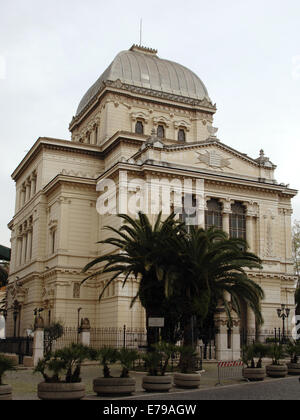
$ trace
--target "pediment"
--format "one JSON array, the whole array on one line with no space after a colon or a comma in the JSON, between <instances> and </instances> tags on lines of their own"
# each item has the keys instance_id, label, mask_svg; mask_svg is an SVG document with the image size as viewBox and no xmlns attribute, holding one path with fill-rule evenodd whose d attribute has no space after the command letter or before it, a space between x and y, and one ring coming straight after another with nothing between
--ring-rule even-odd
<instances>
[{"instance_id":1,"label":"pediment","mask_svg":"<svg viewBox=\"0 0 300 420\"><path fill-rule=\"evenodd\" d=\"M169 150L164 149L161 153L161 160L167 162L186 166L220 173L224 173L244 175L255 177L259 177L259 166L255 161L248 157L221 144L211 143L213 144L197 145L193 146L187 145L177 148L169 148Z\"/></svg>"},{"instance_id":2,"label":"pediment","mask_svg":"<svg viewBox=\"0 0 300 420\"><path fill-rule=\"evenodd\" d=\"M165 146L160 150L154 147L150 150L145 149L139 156L139 160L145 161L147 158L159 162L166 163L170 166L178 167L202 171L227 174L237 176L255 178L264 177L268 179L273 179L273 167L268 167L262 168L260 164L255 160L244 154L237 151L218 141L208 141L197 143L186 143L181 145Z\"/></svg>"}]
</instances>

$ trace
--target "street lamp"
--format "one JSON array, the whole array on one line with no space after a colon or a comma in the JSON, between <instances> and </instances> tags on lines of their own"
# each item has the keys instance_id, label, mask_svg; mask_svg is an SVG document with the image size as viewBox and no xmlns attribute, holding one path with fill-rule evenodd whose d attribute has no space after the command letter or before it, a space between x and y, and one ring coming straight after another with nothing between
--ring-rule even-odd
<instances>
[{"instance_id":1,"label":"street lamp","mask_svg":"<svg viewBox=\"0 0 300 420\"><path fill-rule=\"evenodd\" d=\"M19 312L19 304L16 302L15 301L13 308L13 312L14 328L14 337L16 337L16 327L17 319Z\"/></svg>"},{"instance_id":2,"label":"street lamp","mask_svg":"<svg viewBox=\"0 0 300 420\"><path fill-rule=\"evenodd\" d=\"M78 323L77 338L77 343L79 343L79 339L80 327L80 320L79 322L80 318L80 312L82 309L81 307L77 309L78 313Z\"/></svg>"},{"instance_id":3,"label":"street lamp","mask_svg":"<svg viewBox=\"0 0 300 420\"><path fill-rule=\"evenodd\" d=\"M278 308L277 311L278 318L281 318L283 323L283 329L282 340L284 343L285 339L285 319L289 317L290 311L290 309L285 306L287 305L283 304L282 303L281 308Z\"/></svg>"}]
</instances>

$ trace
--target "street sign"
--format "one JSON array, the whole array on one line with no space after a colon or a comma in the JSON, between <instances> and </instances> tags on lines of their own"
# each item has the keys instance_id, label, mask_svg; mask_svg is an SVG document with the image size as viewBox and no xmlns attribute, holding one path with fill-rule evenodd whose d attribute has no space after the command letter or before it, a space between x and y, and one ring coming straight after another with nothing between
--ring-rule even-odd
<instances>
[{"instance_id":1,"label":"street sign","mask_svg":"<svg viewBox=\"0 0 300 420\"><path fill-rule=\"evenodd\" d=\"M148 318L148 326L151 327L156 327L160 328L164 327L164 318Z\"/></svg>"}]
</instances>

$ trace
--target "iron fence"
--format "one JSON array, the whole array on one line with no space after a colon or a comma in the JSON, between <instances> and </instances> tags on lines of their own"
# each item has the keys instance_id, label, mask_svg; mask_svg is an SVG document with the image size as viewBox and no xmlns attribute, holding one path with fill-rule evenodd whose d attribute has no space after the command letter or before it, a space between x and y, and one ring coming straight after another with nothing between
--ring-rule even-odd
<instances>
[{"instance_id":1,"label":"iron fence","mask_svg":"<svg viewBox=\"0 0 300 420\"><path fill-rule=\"evenodd\" d=\"M90 328L90 347L96 349L100 349L104 347L127 348L144 349L147 345L147 334L145 329L132 329L125 326L121 328L106 327L98 328ZM48 351L54 351L70 345L70 344L79 342L79 331L77 327L64 327L63 334L62 336L54 341L51 341L47 335L44 336L44 347L45 353Z\"/></svg>"},{"instance_id":2,"label":"iron fence","mask_svg":"<svg viewBox=\"0 0 300 420\"><path fill-rule=\"evenodd\" d=\"M19 358L19 364L23 364L23 360L24 356L32 356L33 354L33 338L31 337L9 337L5 339L0 339L0 352L3 353L8 353L17 354Z\"/></svg>"},{"instance_id":3,"label":"iron fence","mask_svg":"<svg viewBox=\"0 0 300 420\"><path fill-rule=\"evenodd\" d=\"M55 340L51 340L47 333L45 333L44 338L44 351L45 355L48 351L54 351L68 346L72 344L73 343L77 343L79 335L78 334L78 328L74 327L64 327L62 336Z\"/></svg>"},{"instance_id":4,"label":"iron fence","mask_svg":"<svg viewBox=\"0 0 300 420\"><path fill-rule=\"evenodd\" d=\"M121 348L144 349L147 345L147 333L145 329L136 329L128 328L125 326L121 328L114 328L110 327L106 328L91 328L90 333L90 345L92 348L99 349L105 346L108 346L117 348Z\"/></svg>"}]
</instances>

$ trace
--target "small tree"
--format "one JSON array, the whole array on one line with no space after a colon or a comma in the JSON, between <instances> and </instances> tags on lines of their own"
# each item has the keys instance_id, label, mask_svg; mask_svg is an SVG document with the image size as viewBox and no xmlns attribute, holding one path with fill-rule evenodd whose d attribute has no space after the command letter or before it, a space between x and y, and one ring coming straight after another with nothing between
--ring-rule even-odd
<instances>
[{"instance_id":1,"label":"small tree","mask_svg":"<svg viewBox=\"0 0 300 420\"><path fill-rule=\"evenodd\" d=\"M280 360L284 358L286 356L286 352L282 344L271 344L268 347L268 349L267 353L272 359L272 365L279 366L281 365Z\"/></svg>"},{"instance_id":2,"label":"small tree","mask_svg":"<svg viewBox=\"0 0 300 420\"><path fill-rule=\"evenodd\" d=\"M4 374L6 371L10 371L15 370L15 366L13 362L10 358L3 356L5 355L0 354L0 385L3 385L3 382L2 382Z\"/></svg>"},{"instance_id":3,"label":"small tree","mask_svg":"<svg viewBox=\"0 0 300 420\"><path fill-rule=\"evenodd\" d=\"M118 359L118 353L117 349L110 347L104 347L98 351L97 359L101 361L100 362L103 367L103 372L104 378L111 378L110 370L109 365L116 362Z\"/></svg>"},{"instance_id":4,"label":"small tree","mask_svg":"<svg viewBox=\"0 0 300 420\"><path fill-rule=\"evenodd\" d=\"M123 348L117 353L117 358L120 362L122 367L122 371L120 377L123 378L128 378L129 376L129 370L132 369L133 364L139 357L138 352L135 350Z\"/></svg>"},{"instance_id":5,"label":"small tree","mask_svg":"<svg viewBox=\"0 0 300 420\"><path fill-rule=\"evenodd\" d=\"M268 346L261 343L255 343L253 344L245 347L243 353L243 362L246 364L247 368L262 368L262 359L267 356L269 348ZM255 358L258 358L257 362L255 364Z\"/></svg>"},{"instance_id":6,"label":"small tree","mask_svg":"<svg viewBox=\"0 0 300 420\"><path fill-rule=\"evenodd\" d=\"M63 335L64 331L63 325L58 321L56 321L49 325L44 328L44 332L46 340L45 341L45 353L51 352L52 350L53 342L54 342Z\"/></svg>"},{"instance_id":7,"label":"small tree","mask_svg":"<svg viewBox=\"0 0 300 420\"><path fill-rule=\"evenodd\" d=\"M89 347L73 343L69 346L58 350L53 353L47 353L44 359L40 359L33 373L40 372L47 383L58 383L62 382L71 383L76 383L81 382L80 374L82 362L86 359L94 359L94 352ZM63 374L66 377L63 379Z\"/></svg>"},{"instance_id":8,"label":"small tree","mask_svg":"<svg viewBox=\"0 0 300 420\"><path fill-rule=\"evenodd\" d=\"M178 345L177 350L180 354L180 361L179 366L181 373L194 373L195 369L195 361L197 357L197 354L194 347L192 346L179 346Z\"/></svg>"},{"instance_id":9,"label":"small tree","mask_svg":"<svg viewBox=\"0 0 300 420\"><path fill-rule=\"evenodd\" d=\"M289 355L291 359L291 363L297 364L300 356L300 342L294 342L290 341L287 346L286 349L286 350Z\"/></svg>"}]
</instances>

